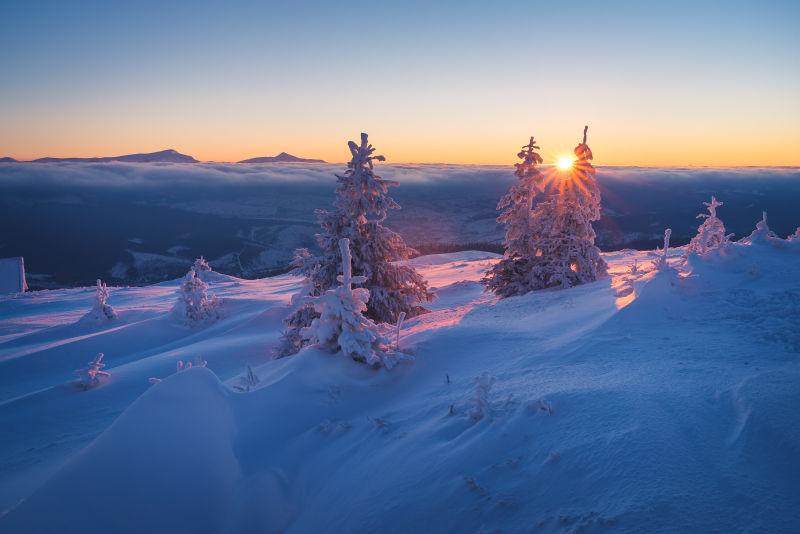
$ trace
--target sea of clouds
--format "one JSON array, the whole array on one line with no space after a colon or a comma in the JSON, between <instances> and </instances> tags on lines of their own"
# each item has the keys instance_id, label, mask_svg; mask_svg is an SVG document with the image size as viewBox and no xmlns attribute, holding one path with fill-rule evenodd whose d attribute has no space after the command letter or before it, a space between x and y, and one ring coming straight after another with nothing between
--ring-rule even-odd
<instances>
[{"instance_id":1,"label":"sea of clouds","mask_svg":"<svg viewBox=\"0 0 800 534\"><path fill-rule=\"evenodd\" d=\"M316 210L331 207L337 175L345 171L344 164L156 164L111 162L103 163L0 163L0 224L15 231L0 236L0 257L21 255L31 259L38 272L51 274L65 283L94 276L94 272L136 273L120 279L127 282L152 281L162 267L156 261L144 274L139 257L164 257L164 266L200 253L218 261L221 269L250 276L285 267L296 247L314 245ZM604 250L656 247L666 227L672 228L674 243L687 242L700 222L696 217L713 194L725 203L719 212L728 229L740 237L748 234L765 209L773 229L784 236L800 225L800 168L682 168L598 167L598 178L603 198L603 218L595 224L599 244ZM401 233L408 242L429 251L442 244L481 243L500 246L503 230L496 223L496 203L514 181L513 165L497 166L425 164L380 164L375 167L379 176L399 183L389 191L403 208L391 213L386 223Z\"/></svg>"}]
</instances>

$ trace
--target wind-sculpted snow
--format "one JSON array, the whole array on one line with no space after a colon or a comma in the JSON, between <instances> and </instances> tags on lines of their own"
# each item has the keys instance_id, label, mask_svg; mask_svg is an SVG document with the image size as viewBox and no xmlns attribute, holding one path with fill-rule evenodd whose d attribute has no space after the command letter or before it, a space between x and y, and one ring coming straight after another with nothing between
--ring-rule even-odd
<instances>
[{"instance_id":1,"label":"wind-sculpted snow","mask_svg":"<svg viewBox=\"0 0 800 534\"><path fill-rule=\"evenodd\" d=\"M317 229L314 209L331 207L337 174L345 170L344 164L140 164L115 162L111 163L10 163L0 166L0 226L17 229L0 237L4 256L24 256L30 284L36 287L87 285L100 277L114 283L139 284L169 280L185 272L189 262L203 254L218 271L242 277L262 276L286 269L295 248L314 246ZM800 200L800 171L796 168L742 168L738 169L597 167L603 207L601 219L594 224L601 250L656 247L665 227L672 228L675 245L687 243L701 223L695 217L712 194L724 203L719 215L736 238L747 235L763 210L769 211L772 228L783 238L796 228L796 206ZM469 244L499 251L504 229L496 223L496 205L514 179L512 166L388 164L380 164L379 175L401 183L391 193L403 208L390 214L385 224L424 252L459 249Z\"/></svg>"},{"instance_id":2,"label":"wind-sculpted snow","mask_svg":"<svg viewBox=\"0 0 800 534\"><path fill-rule=\"evenodd\" d=\"M109 296L123 325L102 324L87 332L74 324L94 296L89 289L46 292L0 302L0 317L20 333L0 340L0 372L4 396L0 416L18 431L0 447L0 494L6 514L0 520L2 532L61 532L79 523L84 532L309 532L440 531L789 532L800 523L800 467L796 461L800 448L799 306L800 242L762 240L753 245L735 244L683 261L683 249L668 249L669 269L655 270L656 255L631 251L607 253L610 278L561 291L541 291L499 300L477 282L498 257L481 251L429 256L410 260L440 294L428 313L406 321L399 345L416 357L389 370L372 370L345 357L309 347L290 359L268 360L290 297L300 282L287 275L259 281L226 279L210 286L229 306L225 317L205 330L175 329L168 312L178 283L114 291ZM82 363L102 346L112 377L86 393L65 384L73 360ZM208 360L208 368L174 373L175 362L196 355ZM258 380L248 393L234 393L250 365ZM148 375L168 378L149 388Z\"/></svg>"}]
</instances>

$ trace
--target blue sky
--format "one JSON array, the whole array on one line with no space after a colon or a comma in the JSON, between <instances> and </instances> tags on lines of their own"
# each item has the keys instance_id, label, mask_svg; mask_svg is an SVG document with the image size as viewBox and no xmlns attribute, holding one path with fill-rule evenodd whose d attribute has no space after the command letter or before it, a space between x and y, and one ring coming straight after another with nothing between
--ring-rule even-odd
<instances>
[{"instance_id":1,"label":"blue sky","mask_svg":"<svg viewBox=\"0 0 800 534\"><path fill-rule=\"evenodd\" d=\"M391 160L499 163L513 160L517 145L534 133L552 158L570 149L587 122L599 161L616 164L800 164L800 62L800 2L230 2L10 2L4 2L0 31L0 114L0 153L22 158L50 155L93 155L175 148L202 159L231 160L286 151L337 161L346 158L345 142L365 129Z\"/></svg>"}]
</instances>

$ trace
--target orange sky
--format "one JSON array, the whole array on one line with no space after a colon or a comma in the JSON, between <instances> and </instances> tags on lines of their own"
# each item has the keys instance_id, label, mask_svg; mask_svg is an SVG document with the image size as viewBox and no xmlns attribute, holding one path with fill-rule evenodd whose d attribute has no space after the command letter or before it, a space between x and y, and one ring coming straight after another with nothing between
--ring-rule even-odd
<instances>
[{"instance_id":1,"label":"orange sky","mask_svg":"<svg viewBox=\"0 0 800 534\"><path fill-rule=\"evenodd\" d=\"M537 136L547 162L572 151L585 123L598 165L680 166L800 165L800 31L800 2L764 0L721 10L716 2L596 2L577 0L568 3L506 2L392 2L368 4L369 21L352 28L352 12L339 3L312 2L314 8L288 3L249 3L228 6L213 2L147 4L132 3L55 3L39 14L26 2L10 5L0 20L0 156L28 159L45 156L108 156L173 148L201 160L232 161L284 152L336 162L347 160L346 142L365 131L390 162L509 164L530 135Z\"/></svg>"}]
</instances>

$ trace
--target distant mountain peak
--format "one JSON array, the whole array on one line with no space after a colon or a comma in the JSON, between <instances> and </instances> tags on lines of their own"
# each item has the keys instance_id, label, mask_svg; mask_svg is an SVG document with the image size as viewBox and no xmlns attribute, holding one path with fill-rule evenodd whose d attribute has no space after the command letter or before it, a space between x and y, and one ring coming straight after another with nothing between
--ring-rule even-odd
<instances>
[{"instance_id":1,"label":"distant mountain peak","mask_svg":"<svg viewBox=\"0 0 800 534\"><path fill-rule=\"evenodd\" d=\"M165 150L149 153L142 153L105 157L92 157L88 158L76 157L57 158L51 157L40 158L32 161L40 163L67 162L111 162L115 161L124 162L157 163L165 162L172 163L196 163L199 161L191 156L182 154L173 149L165 149Z\"/></svg>"},{"instance_id":2,"label":"distant mountain peak","mask_svg":"<svg viewBox=\"0 0 800 534\"><path fill-rule=\"evenodd\" d=\"M286 152L281 152L276 156L272 156L256 157L240 161L237 163L272 163L276 162L281 163L327 163L323 160L317 159L302 158L294 156Z\"/></svg>"},{"instance_id":3,"label":"distant mountain peak","mask_svg":"<svg viewBox=\"0 0 800 534\"><path fill-rule=\"evenodd\" d=\"M15 159L10 157L0 157L0 163L13 163L19 161Z\"/></svg>"}]
</instances>

